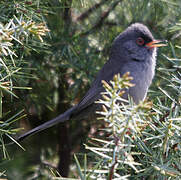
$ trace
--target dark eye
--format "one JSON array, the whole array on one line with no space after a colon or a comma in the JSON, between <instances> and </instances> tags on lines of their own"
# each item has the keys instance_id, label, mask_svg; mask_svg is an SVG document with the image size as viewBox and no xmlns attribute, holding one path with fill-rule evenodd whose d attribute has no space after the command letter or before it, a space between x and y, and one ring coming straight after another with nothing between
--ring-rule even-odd
<instances>
[{"instance_id":1,"label":"dark eye","mask_svg":"<svg viewBox=\"0 0 181 180\"><path fill-rule=\"evenodd\" d=\"M137 38L136 43L139 45L143 45L145 42L143 38L142 37L138 37L140 38Z\"/></svg>"}]
</instances>

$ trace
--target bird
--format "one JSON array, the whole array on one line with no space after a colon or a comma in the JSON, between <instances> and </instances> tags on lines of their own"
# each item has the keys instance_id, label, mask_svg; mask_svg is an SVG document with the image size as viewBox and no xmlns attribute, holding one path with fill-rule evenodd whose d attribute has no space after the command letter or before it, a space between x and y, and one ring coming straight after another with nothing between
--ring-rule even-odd
<instances>
[{"instance_id":1,"label":"bird","mask_svg":"<svg viewBox=\"0 0 181 180\"><path fill-rule=\"evenodd\" d=\"M104 65L97 75L90 88L80 102L63 113L53 119L46 122L19 136L16 140L21 141L27 137L34 134L51 127L59 123L72 119L79 119L84 118L87 116L94 116L95 112L100 106L94 102L102 98L101 94L105 91L102 84L102 79L108 83L113 79L114 75L119 74L121 76L128 71L133 78L132 82L135 86L131 87L124 93L123 98L128 99L128 96L132 97L133 101L137 104L145 99L148 89L150 86L155 73L155 69L157 56L157 48L166 45L160 40L156 40L150 31L147 26L141 23L133 23L126 29L116 37L112 44L108 61Z\"/></svg>"}]
</instances>

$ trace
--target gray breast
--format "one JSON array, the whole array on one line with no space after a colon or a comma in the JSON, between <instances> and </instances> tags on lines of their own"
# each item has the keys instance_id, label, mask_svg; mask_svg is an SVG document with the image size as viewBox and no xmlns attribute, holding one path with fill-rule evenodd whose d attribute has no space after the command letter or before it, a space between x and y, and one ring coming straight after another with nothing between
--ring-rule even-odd
<instances>
[{"instance_id":1,"label":"gray breast","mask_svg":"<svg viewBox=\"0 0 181 180\"><path fill-rule=\"evenodd\" d=\"M133 99L135 103L140 103L138 102L144 100L147 94L148 89L151 84L152 80L154 76L155 70L155 59L154 57L148 61L136 62L132 64L132 69L131 76L133 76L133 78L132 83L136 85L128 90L128 93Z\"/></svg>"}]
</instances>

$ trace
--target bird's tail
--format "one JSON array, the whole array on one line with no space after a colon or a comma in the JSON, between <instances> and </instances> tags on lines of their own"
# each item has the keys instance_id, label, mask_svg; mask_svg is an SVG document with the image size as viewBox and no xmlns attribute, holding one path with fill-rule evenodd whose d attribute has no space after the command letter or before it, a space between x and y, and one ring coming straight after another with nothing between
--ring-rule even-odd
<instances>
[{"instance_id":1,"label":"bird's tail","mask_svg":"<svg viewBox=\"0 0 181 180\"><path fill-rule=\"evenodd\" d=\"M72 113L75 110L76 106L75 106L71 108L67 110L67 111L53 119L49 121L48 121L41 125L19 136L19 137L15 140L19 142L20 141L21 141L27 137L37 133L41 131L51 127L59 123L69 120Z\"/></svg>"}]
</instances>

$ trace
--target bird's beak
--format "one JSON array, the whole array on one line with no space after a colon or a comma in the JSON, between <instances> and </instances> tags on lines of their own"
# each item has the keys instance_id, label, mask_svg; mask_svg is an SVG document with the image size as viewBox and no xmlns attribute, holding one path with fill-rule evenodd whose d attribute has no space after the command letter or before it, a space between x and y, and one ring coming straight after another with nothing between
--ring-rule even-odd
<instances>
[{"instance_id":1,"label":"bird's beak","mask_svg":"<svg viewBox=\"0 0 181 180\"><path fill-rule=\"evenodd\" d=\"M150 48L158 47L167 46L167 44L163 44L162 42L167 42L165 41L158 40L154 40L150 42L145 45Z\"/></svg>"}]
</instances>

